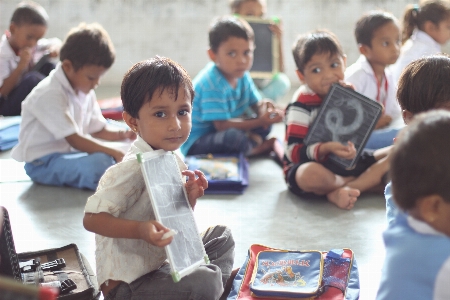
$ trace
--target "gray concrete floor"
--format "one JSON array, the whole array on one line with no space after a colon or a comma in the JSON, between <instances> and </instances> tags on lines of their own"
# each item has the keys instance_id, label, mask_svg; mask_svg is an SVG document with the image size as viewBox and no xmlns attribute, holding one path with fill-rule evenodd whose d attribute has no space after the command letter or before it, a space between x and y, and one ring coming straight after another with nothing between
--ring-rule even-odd
<instances>
[{"instance_id":1,"label":"gray concrete floor","mask_svg":"<svg viewBox=\"0 0 450 300\"><path fill-rule=\"evenodd\" d=\"M250 185L243 195L207 195L199 200L195 210L195 215L200 231L211 225L224 224L231 227L236 243L235 268L242 265L250 245L256 243L278 248L302 250L328 250L334 248L349 248L354 251L359 270L361 289L361 299L374 299L378 287L384 254L382 232L386 226L384 197L380 194L363 194L351 211L341 210L324 200L301 199L287 191L280 167L269 158L252 158L250 162ZM27 181L0 182L0 205L5 206L10 214L16 248L18 252L32 251L63 246L70 243L76 243L82 253L86 255L91 264L95 269L94 236L83 228L82 221L85 201L93 192L79 189L44 186ZM23 173L20 165L8 166L0 161L0 178L6 175L21 178ZM118 87L106 88L98 90L99 98L119 95ZM283 138L284 128L280 123L274 127L273 135ZM9 151L0 152L0 160L10 160Z\"/></svg>"}]
</instances>

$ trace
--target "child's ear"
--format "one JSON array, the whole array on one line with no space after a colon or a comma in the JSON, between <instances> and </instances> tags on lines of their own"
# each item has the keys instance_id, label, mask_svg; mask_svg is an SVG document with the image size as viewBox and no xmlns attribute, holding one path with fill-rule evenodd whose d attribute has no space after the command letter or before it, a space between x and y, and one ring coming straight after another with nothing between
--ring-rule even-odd
<instances>
[{"instance_id":1,"label":"child's ear","mask_svg":"<svg viewBox=\"0 0 450 300\"><path fill-rule=\"evenodd\" d=\"M445 201L442 197L436 194L426 196L417 201L417 206L416 206L419 217L421 219L430 225L438 219L440 209L440 205Z\"/></svg>"},{"instance_id":2,"label":"child's ear","mask_svg":"<svg viewBox=\"0 0 450 300\"><path fill-rule=\"evenodd\" d=\"M344 54L343 53L342 60L343 58L344 67L346 67L347 61L347 56Z\"/></svg>"},{"instance_id":3,"label":"child's ear","mask_svg":"<svg viewBox=\"0 0 450 300\"><path fill-rule=\"evenodd\" d=\"M296 73L298 77L301 82L304 82L304 78L305 78L303 73L299 70L297 68Z\"/></svg>"},{"instance_id":4,"label":"child's ear","mask_svg":"<svg viewBox=\"0 0 450 300\"><path fill-rule=\"evenodd\" d=\"M133 117L128 113L125 111L123 111L122 116L123 119L133 132L137 133L139 128L138 129L137 119Z\"/></svg>"},{"instance_id":5,"label":"child's ear","mask_svg":"<svg viewBox=\"0 0 450 300\"><path fill-rule=\"evenodd\" d=\"M367 56L368 52L371 49L366 45L362 44L358 44L358 48L360 53L361 54L365 56Z\"/></svg>"},{"instance_id":6,"label":"child's ear","mask_svg":"<svg viewBox=\"0 0 450 300\"><path fill-rule=\"evenodd\" d=\"M414 115L410 111L406 110L402 110L402 117L404 121L404 122L406 125L410 122L411 122L412 119Z\"/></svg>"},{"instance_id":7,"label":"child's ear","mask_svg":"<svg viewBox=\"0 0 450 300\"><path fill-rule=\"evenodd\" d=\"M61 64L63 69L66 74L67 74L74 71L74 69L73 65L71 61L67 59L66 59L64 60L63 60Z\"/></svg>"},{"instance_id":8,"label":"child's ear","mask_svg":"<svg viewBox=\"0 0 450 300\"><path fill-rule=\"evenodd\" d=\"M216 54L210 47L207 51L207 53L209 57L211 60L211 61L215 62L216 60Z\"/></svg>"}]
</instances>

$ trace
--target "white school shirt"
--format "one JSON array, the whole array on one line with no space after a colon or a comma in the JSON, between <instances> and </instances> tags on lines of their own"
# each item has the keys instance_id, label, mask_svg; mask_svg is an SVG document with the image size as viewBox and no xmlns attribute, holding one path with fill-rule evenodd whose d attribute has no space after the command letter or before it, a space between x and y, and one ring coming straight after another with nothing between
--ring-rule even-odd
<instances>
[{"instance_id":1,"label":"white school shirt","mask_svg":"<svg viewBox=\"0 0 450 300\"><path fill-rule=\"evenodd\" d=\"M9 43L6 35L5 34L1 37L0 46L0 87L2 86L5 79L9 77L12 72L16 69L20 60L20 56L16 55ZM51 45L60 45L62 41L57 38L50 39L40 39L37 44L33 52L33 61L36 63L44 54L46 49ZM19 79L18 83L21 81Z\"/></svg>"},{"instance_id":2,"label":"white school shirt","mask_svg":"<svg viewBox=\"0 0 450 300\"><path fill-rule=\"evenodd\" d=\"M154 150L139 135L121 162L109 168L102 177L96 192L93 196L89 197L85 207L85 213L94 213L106 212L116 217L131 220L142 221L155 220L155 216L145 184L140 165L135 154L148 152ZM96 272L99 285L109 280L118 280L129 283L150 272L157 269L165 262L166 256L164 248L154 246L142 240L113 238L106 237L96 234L95 238L96 244ZM175 154L180 170L187 170L186 166L179 156Z\"/></svg>"},{"instance_id":3,"label":"white school shirt","mask_svg":"<svg viewBox=\"0 0 450 300\"><path fill-rule=\"evenodd\" d=\"M384 105L385 109L385 114L389 115L393 119L400 117L401 113L400 107L396 98L396 84L393 78L392 72L387 67L385 70L385 75L378 91L378 81L370 64L364 55L360 55L357 61L346 69L345 74L345 80L353 84L357 92L367 97Z\"/></svg>"},{"instance_id":4,"label":"white school shirt","mask_svg":"<svg viewBox=\"0 0 450 300\"><path fill-rule=\"evenodd\" d=\"M398 81L402 72L407 65L413 61L424 56L436 54L441 53L441 45L437 42L430 36L426 33L420 30L415 29L411 37L405 43L402 47L400 55L396 63L391 66L392 71L394 76L394 80L398 83Z\"/></svg>"},{"instance_id":5,"label":"white school shirt","mask_svg":"<svg viewBox=\"0 0 450 300\"><path fill-rule=\"evenodd\" d=\"M15 160L29 162L52 153L66 153L75 151L66 140L65 137L77 133L85 137L90 138L90 134L101 131L106 125L106 121L102 114L93 89L87 95L81 92L75 93L68 80L62 68L61 63L58 63L55 69L35 87L22 103L22 119L20 127L19 140L18 144L12 150L11 155Z\"/></svg>"}]
</instances>

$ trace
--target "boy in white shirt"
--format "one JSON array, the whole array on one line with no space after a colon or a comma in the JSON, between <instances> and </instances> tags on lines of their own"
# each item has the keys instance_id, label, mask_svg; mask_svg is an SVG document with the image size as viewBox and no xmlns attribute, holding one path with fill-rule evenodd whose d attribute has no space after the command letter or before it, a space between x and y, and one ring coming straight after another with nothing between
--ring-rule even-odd
<instances>
[{"instance_id":1,"label":"boy in white shirt","mask_svg":"<svg viewBox=\"0 0 450 300\"><path fill-rule=\"evenodd\" d=\"M398 128L387 128L393 120L399 119L401 114L399 106L396 99L396 84L389 69L387 67L396 62L400 52L401 39L400 38L400 31L397 19L390 13L379 11L373 11L366 14L359 19L355 28L355 37L358 44L361 55L355 63L346 69L345 74L345 80L353 84L356 91L373 100L378 102L383 105L384 111L366 145L366 148L373 149L379 149L391 145L398 131Z\"/></svg>"},{"instance_id":2,"label":"boy in white shirt","mask_svg":"<svg viewBox=\"0 0 450 300\"><path fill-rule=\"evenodd\" d=\"M42 39L47 29L48 16L43 7L36 3L30 1L20 3L15 10L11 18L9 30L2 36L0 44L0 115L9 116L20 115L22 102L35 86L53 70L55 66L44 54L48 54L49 57L57 57L61 42L58 38L48 39ZM42 59L42 63L37 64L39 59Z\"/></svg>"},{"instance_id":3,"label":"boy in white shirt","mask_svg":"<svg viewBox=\"0 0 450 300\"><path fill-rule=\"evenodd\" d=\"M101 177L107 168L122 160L124 151L106 146L95 138L113 141L136 138L135 133L131 131L112 129L108 128L105 119L102 115L93 89L98 85L100 78L113 63L115 56L113 46L106 31L98 24L81 24L70 31L61 49L60 56L61 61L50 75L39 83L27 97L22 104L22 118L19 137L19 143L13 148L11 156L18 161L26 161L25 169L28 176L35 182L43 184L74 187L95 190Z\"/></svg>"}]
</instances>

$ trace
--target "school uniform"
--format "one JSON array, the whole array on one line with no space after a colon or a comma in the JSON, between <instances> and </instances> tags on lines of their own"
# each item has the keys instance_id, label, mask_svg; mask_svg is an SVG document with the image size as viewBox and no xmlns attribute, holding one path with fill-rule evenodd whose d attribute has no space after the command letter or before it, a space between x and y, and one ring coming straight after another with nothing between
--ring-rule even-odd
<instances>
[{"instance_id":1,"label":"school uniform","mask_svg":"<svg viewBox=\"0 0 450 300\"><path fill-rule=\"evenodd\" d=\"M346 69L345 74L345 81L352 83L355 87L355 91L383 105L385 109L384 113L389 116L394 120L400 118L401 114L401 110L396 97L396 84L391 71L386 67L384 74L385 76L380 84L368 60L364 55L360 55L357 61ZM381 128L383 129L374 130L368 141L367 140L366 148L373 149L379 149L393 144L393 140L396 136L399 130L398 128Z\"/></svg>"},{"instance_id":2,"label":"school uniform","mask_svg":"<svg viewBox=\"0 0 450 300\"><path fill-rule=\"evenodd\" d=\"M450 238L444 234L437 231L426 223L405 214L397 214L395 222L390 225L383 235L386 248L386 256L383 267L380 285L377 295L377 300L391 299L430 299L439 300L450 299L450 287L449 283L450 273Z\"/></svg>"},{"instance_id":3,"label":"school uniform","mask_svg":"<svg viewBox=\"0 0 450 300\"><path fill-rule=\"evenodd\" d=\"M86 94L80 92L76 94L64 73L60 62L54 71L38 84L22 103L22 118L18 144L13 148L11 155L15 160L26 162L25 169L33 181L45 184L62 186L66 185L81 188L95 189L100 178L106 169L115 163L112 157L104 153L96 153L90 154L78 151L72 148L65 138L75 133L87 137L94 133L101 131L106 125L106 120L102 115L93 90Z\"/></svg>"},{"instance_id":4,"label":"school uniform","mask_svg":"<svg viewBox=\"0 0 450 300\"><path fill-rule=\"evenodd\" d=\"M397 84L401 74L407 65L413 61L424 56L437 54L441 52L441 45L433 39L433 38L423 31L415 29L411 37L405 43L402 47L400 55L396 63L390 67L393 73L393 78Z\"/></svg>"}]
</instances>

